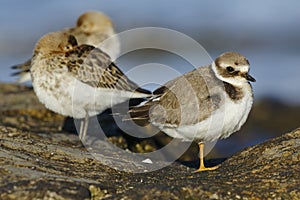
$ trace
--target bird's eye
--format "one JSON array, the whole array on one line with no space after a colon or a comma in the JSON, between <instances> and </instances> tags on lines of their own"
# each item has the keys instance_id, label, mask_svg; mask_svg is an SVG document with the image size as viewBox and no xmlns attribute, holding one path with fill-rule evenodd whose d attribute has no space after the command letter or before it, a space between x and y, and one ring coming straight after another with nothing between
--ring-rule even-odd
<instances>
[{"instance_id":1,"label":"bird's eye","mask_svg":"<svg viewBox=\"0 0 300 200\"><path fill-rule=\"evenodd\" d=\"M70 45L65 45L64 48L65 52L66 51L72 50L72 46Z\"/></svg>"},{"instance_id":2,"label":"bird's eye","mask_svg":"<svg viewBox=\"0 0 300 200\"><path fill-rule=\"evenodd\" d=\"M229 72L233 72L234 70L234 68L230 66L226 67L226 70Z\"/></svg>"}]
</instances>

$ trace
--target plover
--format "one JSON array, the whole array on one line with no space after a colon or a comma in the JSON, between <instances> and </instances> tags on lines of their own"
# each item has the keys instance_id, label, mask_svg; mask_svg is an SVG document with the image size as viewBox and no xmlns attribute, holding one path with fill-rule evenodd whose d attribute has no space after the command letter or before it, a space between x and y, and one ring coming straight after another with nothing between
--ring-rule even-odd
<instances>
[{"instance_id":1,"label":"plover","mask_svg":"<svg viewBox=\"0 0 300 200\"><path fill-rule=\"evenodd\" d=\"M130 118L138 124L145 124L145 122L149 122L171 137L179 138L183 140L198 142L200 155L200 165L197 171L214 170L219 166L207 168L204 164L203 152L205 141L214 141L218 139L226 138L240 129L245 122L251 109L253 101L253 95L252 88L249 82L255 82L255 79L249 75L249 63L247 59L239 53L233 52L226 52L218 57L211 65L197 68L194 70L172 80L168 82L153 92L153 96L139 105L133 107L129 109ZM123 120L129 120L127 115Z\"/></svg>"},{"instance_id":2,"label":"plover","mask_svg":"<svg viewBox=\"0 0 300 200\"><path fill-rule=\"evenodd\" d=\"M38 99L49 109L57 113L75 118L83 118L85 119L80 128L80 138L84 139L87 132L88 122L89 116L93 116L98 114L116 104L121 103L131 98L141 98L149 96L150 92L146 90L139 88L137 84L128 79L118 67L113 63L108 55L99 49L89 45L78 45L75 37L62 32L54 32L43 36L36 44L31 62L31 72L33 87Z\"/></svg>"},{"instance_id":3,"label":"plover","mask_svg":"<svg viewBox=\"0 0 300 200\"><path fill-rule=\"evenodd\" d=\"M120 52L120 44L119 39L115 33L114 29L113 24L110 18L104 14L100 12L94 11L88 11L90 12L83 13L78 19L75 27L63 29L62 32L75 36L79 45L84 44L92 45L93 46L98 47L109 55L114 62L118 56ZM31 80L30 72L31 60L30 59L24 63L17 65L11 67L14 69L20 70L12 75L19 75L18 82L21 83L26 82ZM105 40L109 38L109 40Z\"/></svg>"}]
</instances>

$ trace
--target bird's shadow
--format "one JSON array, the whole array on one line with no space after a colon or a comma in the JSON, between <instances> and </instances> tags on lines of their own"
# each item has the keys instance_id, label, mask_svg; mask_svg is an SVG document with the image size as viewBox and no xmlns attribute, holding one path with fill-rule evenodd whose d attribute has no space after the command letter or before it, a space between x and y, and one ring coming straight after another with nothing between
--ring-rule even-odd
<instances>
[{"instance_id":1,"label":"bird's shadow","mask_svg":"<svg viewBox=\"0 0 300 200\"><path fill-rule=\"evenodd\" d=\"M206 167L211 167L219 165L224 162L224 161L228 159L226 158L216 158L212 159L208 159L204 161ZM198 168L200 164L199 160L191 161L183 161L177 160L177 162L181 164L190 168L198 169Z\"/></svg>"}]
</instances>

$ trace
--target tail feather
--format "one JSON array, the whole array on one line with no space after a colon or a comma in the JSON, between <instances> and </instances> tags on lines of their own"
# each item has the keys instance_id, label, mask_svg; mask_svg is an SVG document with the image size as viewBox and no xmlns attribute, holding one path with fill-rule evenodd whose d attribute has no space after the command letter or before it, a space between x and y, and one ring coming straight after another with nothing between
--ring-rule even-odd
<instances>
[{"instance_id":1,"label":"tail feather","mask_svg":"<svg viewBox=\"0 0 300 200\"><path fill-rule=\"evenodd\" d=\"M11 72L11 76L18 76L24 73L23 71L20 71L12 73Z\"/></svg>"},{"instance_id":2,"label":"tail feather","mask_svg":"<svg viewBox=\"0 0 300 200\"><path fill-rule=\"evenodd\" d=\"M10 67L14 70L19 70L19 71L12 73L11 76L19 76L18 81L20 83L28 81L31 79L30 73L31 61L32 60L29 60L24 63L12 66Z\"/></svg>"},{"instance_id":3,"label":"tail feather","mask_svg":"<svg viewBox=\"0 0 300 200\"><path fill-rule=\"evenodd\" d=\"M12 66L10 67L13 69L19 69L25 72L27 72L28 71L29 73L31 64L31 60L32 59L26 61L26 62Z\"/></svg>"},{"instance_id":4,"label":"tail feather","mask_svg":"<svg viewBox=\"0 0 300 200\"><path fill-rule=\"evenodd\" d=\"M134 91L141 93L147 94L151 95L153 93L151 91L144 89L140 87L138 88Z\"/></svg>"},{"instance_id":5,"label":"tail feather","mask_svg":"<svg viewBox=\"0 0 300 200\"><path fill-rule=\"evenodd\" d=\"M129 107L129 109L127 108L126 110L126 106L124 107L123 108L122 104L115 107L114 112L112 115L114 115L121 119L122 121L127 122L131 121L138 125L139 126L145 127L146 126L150 123L149 120L149 110L150 106L144 106L134 105ZM144 101L147 101L147 99L145 100L144 98Z\"/></svg>"},{"instance_id":6,"label":"tail feather","mask_svg":"<svg viewBox=\"0 0 300 200\"><path fill-rule=\"evenodd\" d=\"M124 121L128 121L131 120L135 123L140 126L147 126L150 122L150 117L149 112L152 106L158 102L152 101L158 96L153 96L150 98L143 102L138 105L130 107L130 108L127 115L123 119Z\"/></svg>"}]
</instances>

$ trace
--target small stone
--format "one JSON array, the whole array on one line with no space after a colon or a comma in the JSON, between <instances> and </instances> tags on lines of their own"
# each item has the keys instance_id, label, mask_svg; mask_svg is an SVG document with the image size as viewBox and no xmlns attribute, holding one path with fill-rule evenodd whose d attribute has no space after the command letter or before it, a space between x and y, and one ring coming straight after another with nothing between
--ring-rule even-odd
<instances>
[{"instance_id":1,"label":"small stone","mask_svg":"<svg viewBox=\"0 0 300 200\"><path fill-rule=\"evenodd\" d=\"M213 194L209 197L209 199L214 200L220 199L219 198L219 196L215 193Z\"/></svg>"},{"instance_id":2,"label":"small stone","mask_svg":"<svg viewBox=\"0 0 300 200\"><path fill-rule=\"evenodd\" d=\"M141 162L149 164L153 164L152 160L148 158L144 160Z\"/></svg>"}]
</instances>

